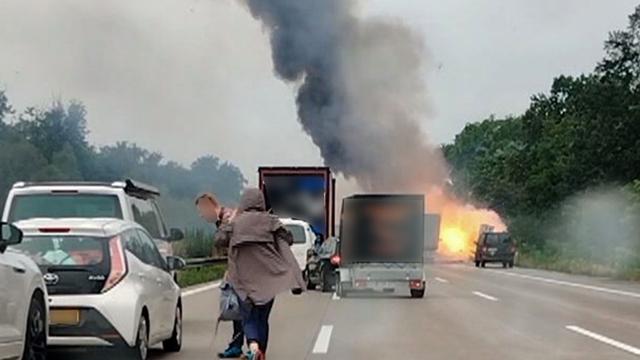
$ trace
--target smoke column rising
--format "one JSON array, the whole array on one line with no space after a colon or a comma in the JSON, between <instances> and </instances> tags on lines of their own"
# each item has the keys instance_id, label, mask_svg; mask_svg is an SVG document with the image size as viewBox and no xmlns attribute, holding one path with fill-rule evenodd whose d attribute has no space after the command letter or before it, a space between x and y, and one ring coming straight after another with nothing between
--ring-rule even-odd
<instances>
[{"instance_id":1,"label":"smoke column rising","mask_svg":"<svg viewBox=\"0 0 640 360\"><path fill-rule=\"evenodd\" d=\"M426 117L426 93L422 79L424 51L421 38L398 22L382 20L362 20L353 15L353 2L346 0L245 0L253 16L261 21L269 31L274 69L277 75L286 81L299 84L297 99L298 115L304 129L319 148L326 165L348 177L354 177L365 190L390 191L423 190L427 186L441 185L446 178L446 166L440 151L427 143L419 125L420 121Z\"/></svg>"}]
</instances>

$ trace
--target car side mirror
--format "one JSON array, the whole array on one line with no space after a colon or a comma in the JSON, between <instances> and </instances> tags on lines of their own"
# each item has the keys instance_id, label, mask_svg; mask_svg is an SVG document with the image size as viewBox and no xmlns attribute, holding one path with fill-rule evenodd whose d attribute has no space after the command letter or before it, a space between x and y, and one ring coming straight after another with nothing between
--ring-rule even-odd
<instances>
[{"instance_id":1,"label":"car side mirror","mask_svg":"<svg viewBox=\"0 0 640 360\"><path fill-rule=\"evenodd\" d=\"M175 228L171 228L170 231L170 233L166 240L170 242L183 240L185 236L182 230Z\"/></svg>"},{"instance_id":2,"label":"car side mirror","mask_svg":"<svg viewBox=\"0 0 640 360\"><path fill-rule=\"evenodd\" d=\"M4 252L8 246L13 245L19 244L22 240L23 236L23 232L15 226L8 223L2 222L0 225L0 253Z\"/></svg>"},{"instance_id":3,"label":"car side mirror","mask_svg":"<svg viewBox=\"0 0 640 360\"><path fill-rule=\"evenodd\" d=\"M186 261L183 259L179 257L173 256L168 256L166 259L167 267L169 271L175 271L180 270L186 267Z\"/></svg>"}]
</instances>

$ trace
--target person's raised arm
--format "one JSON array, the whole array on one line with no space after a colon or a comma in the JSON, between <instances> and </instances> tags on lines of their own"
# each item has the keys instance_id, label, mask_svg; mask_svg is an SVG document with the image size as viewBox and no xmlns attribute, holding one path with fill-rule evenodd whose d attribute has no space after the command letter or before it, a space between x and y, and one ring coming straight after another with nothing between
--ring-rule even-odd
<instances>
[{"instance_id":1,"label":"person's raised arm","mask_svg":"<svg viewBox=\"0 0 640 360\"><path fill-rule=\"evenodd\" d=\"M221 224L214 235L214 246L217 248L228 249L231 238L232 230L232 225L228 223L224 224Z\"/></svg>"}]
</instances>

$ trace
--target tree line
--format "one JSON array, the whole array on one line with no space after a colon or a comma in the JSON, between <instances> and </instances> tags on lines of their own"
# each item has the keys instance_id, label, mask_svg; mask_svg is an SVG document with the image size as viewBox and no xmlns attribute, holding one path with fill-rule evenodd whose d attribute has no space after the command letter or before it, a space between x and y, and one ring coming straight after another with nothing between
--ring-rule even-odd
<instances>
[{"instance_id":1,"label":"tree line","mask_svg":"<svg viewBox=\"0 0 640 360\"><path fill-rule=\"evenodd\" d=\"M498 212L507 222L510 230L522 244L524 255L551 263L570 262L569 267L593 268L594 263L615 268L618 263L640 269L640 215L639 209L640 199L640 6L630 15L627 29L611 32L604 45L604 56L591 73L574 76L561 75L553 79L549 93L534 95L528 108L523 114L497 118L493 116L483 121L466 125L451 144L443 145L443 151L451 166L452 190L466 200L485 205ZM607 233L600 234L602 239L588 243L572 235L590 227L602 227L596 211L592 224L576 222L577 213L584 215L590 199L599 199L603 204L614 197L621 210Z\"/></svg>"},{"instance_id":2,"label":"tree line","mask_svg":"<svg viewBox=\"0 0 640 360\"><path fill-rule=\"evenodd\" d=\"M154 185L163 192L159 203L171 225L187 228L202 227L202 223L194 212L193 199L198 192L214 191L224 203L236 203L247 180L237 166L211 155L202 156L187 167L174 161L166 160L160 153L147 150L131 143L118 142L113 145L98 147L88 142L87 112L82 103L74 101L67 104L57 101L45 108L29 108L18 114L11 105L4 91L0 91L0 204L4 204L6 196L12 184L18 181L113 181L131 178Z\"/></svg>"}]
</instances>

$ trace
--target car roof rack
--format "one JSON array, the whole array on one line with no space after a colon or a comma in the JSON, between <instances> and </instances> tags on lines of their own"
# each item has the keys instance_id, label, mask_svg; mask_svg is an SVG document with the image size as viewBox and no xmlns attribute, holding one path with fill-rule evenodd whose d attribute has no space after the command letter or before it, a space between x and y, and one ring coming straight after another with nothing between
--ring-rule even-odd
<instances>
[{"instance_id":1,"label":"car roof rack","mask_svg":"<svg viewBox=\"0 0 640 360\"><path fill-rule=\"evenodd\" d=\"M122 188L126 193L142 197L149 196L159 196L160 192L157 188L147 184L131 179L126 179L123 181L107 182L85 181L55 181L33 182L18 182L13 185L13 188L23 188L33 186L100 186L118 188Z\"/></svg>"}]
</instances>

